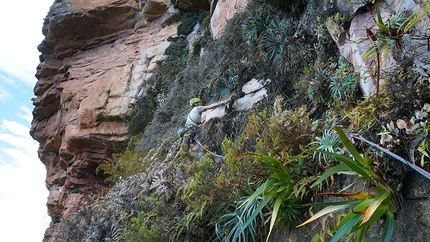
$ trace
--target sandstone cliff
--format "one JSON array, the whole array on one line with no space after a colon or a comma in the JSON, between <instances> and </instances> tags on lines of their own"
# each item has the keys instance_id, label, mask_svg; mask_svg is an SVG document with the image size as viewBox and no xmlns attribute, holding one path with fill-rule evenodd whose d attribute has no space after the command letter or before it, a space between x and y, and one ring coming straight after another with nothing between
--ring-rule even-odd
<instances>
[{"instance_id":1,"label":"sandstone cliff","mask_svg":"<svg viewBox=\"0 0 430 242\"><path fill-rule=\"evenodd\" d=\"M162 26L163 22L156 23L148 22L154 18L167 20L170 15L167 4L162 1L147 3L143 10L138 1L129 0L83 1L55 1L45 20L43 32L46 37L39 49L42 53L37 75L38 81L35 88L34 115L31 132L32 136L40 143L39 156L48 169L46 183L50 193L47 203L49 214L54 220L70 217L89 194L96 194L105 183L104 178L95 174L96 167L104 160L120 150L128 133L125 120L132 110L136 97L144 94L149 87L154 84L154 72L157 62L163 58L163 53L168 45L167 38L176 35L176 25ZM135 30L135 25L140 21L148 20L147 27Z\"/></svg>"},{"instance_id":2,"label":"sandstone cliff","mask_svg":"<svg viewBox=\"0 0 430 242\"><path fill-rule=\"evenodd\" d=\"M34 113L31 134L39 143L39 156L47 170L46 185L50 192L47 204L52 223L46 234L46 241L53 241L54 225L71 218L87 201L90 196L98 194L110 185L102 174L97 174L96 169L104 161L122 150L131 133L127 121L134 111L138 98L147 95L158 83L157 71L166 56L165 52L173 39L186 38L189 42L191 52L195 47L192 40L201 29L197 27L187 36L178 35L179 16L186 12L205 10L210 12L210 32L215 42L232 44L222 40L226 36L235 34L224 31L230 20L245 10L249 1L245 0L209 1L169 0L60 0L54 2L45 20L43 28L45 39L39 46L41 62L37 69L38 81L35 88ZM309 61L320 51L332 51L335 43L338 49L354 66L356 72L361 74L361 90L365 95L375 94L375 82L369 73L370 64L361 58L362 50L373 44L368 41L358 41L367 37L362 27L374 28L374 16L369 10L357 15L358 9L363 9L363 4L339 0L334 5L331 1L315 2L288 9L289 14L299 13L297 25L290 37L295 44L307 50L300 60ZM225 135L234 136L242 130L244 125L234 120L246 121L247 111L264 96L271 96L292 90L292 84L275 78L299 78L300 74L295 72L298 66L303 67L305 63L298 64L291 60L285 60L286 65L278 65L284 70L269 70L270 74L260 73L266 66L260 62L253 63L250 56L239 56L248 51L245 43L232 43L243 49L231 54L238 56L235 65L244 78L236 87L237 94L228 110L228 116L223 123L215 118L207 124L202 141L217 148ZM203 80L206 76L189 67L189 72L182 73L166 93L157 93L157 112L148 112L148 119L155 121L143 135L145 141L141 145L147 149L155 148L174 134L186 111L183 106L190 97L203 94L204 90L196 90L195 86L204 84ZM322 16L329 15L336 9L349 17L349 25L328 26L332 39L324 39L320 45L312 43L319 38L314 32L322 23L317 21L314 14L320 7ZM421 6L413 1L393 1L386 2L383 12L384 17L393 11L416 10ZM198 53L203 67L194 67L216 73L217 66L203 59L206 51L214 56L223 52L221 45L206 49L202 47ZM422 202L428 204L428 191L424 191L424 196L412 191L406 195L409 199L418 199L408 205L410 209L416 209ZM427 53L423 40L407 47L417 53ZM425 55L419 55L421 59L416 58L416 68L427 71ZM391 54L383 70L390 70L399 64ZM417 28L419 34L428 35L426 16ZM225 109L217 113L208 114L208 119L225 115ZM316 116L323 106L315 106L311 113ZM299 101L304 98L287 94L292 100ZM410 182L419 189L424 188L415 182ZM400 218L407 220L407 216L401 213ZM264 86L272 87L268 94ZM250 91L246 89L247 85L254 86ZM427 210L414 213L428 214ZM299 51L291 46L290 52Z\"/></svg>"},{"instance_id":3,"label":"sandstone cliff","mask_svg":"<svg viewBox=\"0 0 430 242\"><path fill-rule=\"evenodd\" d=\"M106 183L104 177L96 175L95 170L99 164L121 150L128 134L126 119L132 111L137 97L145 94L149 88L155 85L155 72L157 65L164 57L163 53L169 44L168 38L177 36L177 23L168 23L176 11L166 0L152 1L118 0L84 1L75 0L73 1L55 1L46 17L43 28L45 39L39 46L41 62L37 69L38 81L34 90L36 97L33 102L35 106L31 134L40 144L38 155L47 168L46 186L50 192L47 204L49 214L54 223L69 217L84 203L87 196L98 193ZM198 1L178 1L178 8L191 10L207 8L209 4Z\"/></svg>"}]
</instances>

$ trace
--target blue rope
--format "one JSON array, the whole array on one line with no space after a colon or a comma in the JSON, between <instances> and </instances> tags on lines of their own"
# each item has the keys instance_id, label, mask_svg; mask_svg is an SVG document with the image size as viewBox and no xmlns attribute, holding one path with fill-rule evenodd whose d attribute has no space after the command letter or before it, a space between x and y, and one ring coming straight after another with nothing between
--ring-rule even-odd
<instances>
[{"instance_id":1,"label":"blue rope","mask_svg":"<svg viewBox=\"0 0 430 242\"><path fill-rule=\"evenodd\" d=\"M430 173L419 167L407 161L398 155L370 141L366 139L360 135L355 133L349 133L353 138L364 141L365 142L372 146L376 147L376 148L385 153L402 162L410 167L425 177L430 180Z\"/></svg>"}]
</instances>

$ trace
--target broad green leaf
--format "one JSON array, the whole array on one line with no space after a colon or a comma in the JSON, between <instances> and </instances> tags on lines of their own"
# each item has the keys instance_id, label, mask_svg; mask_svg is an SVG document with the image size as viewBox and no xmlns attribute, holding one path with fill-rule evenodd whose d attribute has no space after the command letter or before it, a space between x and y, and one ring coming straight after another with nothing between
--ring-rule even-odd
<instances>
[{"instance_id":1,"label":"broad green leaf","mask_svg":"<svg viewBox=\"0 0 430 242\"><path fill-rule=\"evenodd\" d=\"M370 196L370 198L363 200L360 204L356 206L353 210L354 213L360 213L364 210L368 208L368 207L372 201L373 200Z\"/></svg>"},{"instance_id":2,"label":"broad green leaf","mask_svg":"<svg viewBox=\"0 0 430 242\"><path fill-rule=\"evenodd\" d=\"M351 142L347 137L341 128L340 128L336 126L332 128L338 133L338 134L341 140L344 145L355 159L361 164L365 167L364 160L361 155L356 149Z\"/></svg>"},{"instance_id":3,"label":"broad green leaf","mask_svg":"<svg viewBox=\"0 0 430 242\"><path fill-rule=\"evenodd\" d=\"M349 204L352 205L349 207L352 207L361 203L361 200L345 200L341 201L325 202L314 203L310 204L306 204L303 206L311 206L309 205L316 206L333 206Z\"/></svg>"},{"instance_id":4,"label":"broad green leaf","mask_svg":"<svg viewBox=\"0 0 430 242\"><path fill-rule=\"evenodd\" d=\"M389 32L389 28L387 27L382 19L380 8L380 4L378 4L377 9L377 17L378 21L376 23L381 30L385 32Z\"/></svg>"},{"instance_id":5,"label":"broad green leaf","mask_svg":"<svg viewBox=\"0 0 430 242\"><path fill-rule=\"evenodd\" d=\"M385 189L380 191L371 202L367 210L361 223L362 224L366 223L369 220L376 210L385 199L390 195L390 191Z\"/></svg>"},{"instance_id":6,"label":"broad green leaf","mask_svg":"<svg viewBox=\"0 0 430 242\"><path fill-rule=\"evenodd\" d=\"M363 199L369 196L367 192L353 192L349 193L331 192L326 192L322 193L318 193L317 195L319 195L324 196L324 195L340 197L353 199L358 200L359 200Z\"/></svg>"},{"instance_id":7,"label":"broad green leaf","mask_svg":"<svg viewBox=\"0 0 430 242\"><path fill-rule=\"evenodd\" d=\"M348 204L339 204L341 205L331 206L327 207L323 209L307 220L301 224L296 227L300 227L309 223L329 213L344 209L352 207L354 205Z\"/></svg>"},{"instance_id":8,"label":"broad green leaf","mask_svg":"<svg viewBox=\"0 0 430 242\"><path fill-rule=\"evenodd\" d=\"M272 213L271 217L271 221L269 231L267 237L266 242L268 241L273 228L275 224L276 220L279 210L280 207L283 201L283 199L279 197L278 197L275 202Z\"/></svg>"},{"instance_id":9,"label":"broad green leaf","mask_svg":"<svg viewBox=\"0 0 430 242\"><path fill-rule=\"evenodd\" d=\"M352 159L348 157L334 153L324 151L320 150L315 150L318 152L329 155L341 161L346 165L353 171L359 174L368 180L374 181L373 180L372 176L380 177L369 168L364 167L359 163Z\"/></svg>"},{"instance_id":10,"label":"broad green leaf","mask_svg":"<svg viewBox=\"0 0 430 242\"><path fill-rule=\"evenodd\" d=\"M331 168L322 174L322 176L316 181L311 185L311 189L312 188L319 184L326 179L334 174L338 173L342 171L346 171L349 170L349 167L343 164L336 166Z\"/></svg>"},{"instance_id":11,"label":"broad green leaf","mask_svg":"<svg viewBox=\"0 0 430 242\"><path fill-rule=\"evenodd\" d=\"M382 242L389 242L391 241L394 229L394 215L393 211L390 211L390 209L387 215L386 222L384 228L384 230L382 238Z\"/></svg>"},{"instance_id":12,"label":"broad green leaf","mask_svg":"<svg viewBox=\"0 0 430 242\"><path fill-rule=\"evenodd\" d=\"M366 234L369 228L370 227L365 227L358 229L356 233L355 240L355 241L360 242L364 241L363 239L365 234Z\"/></svg>"},{"instance_id":13,"label":"broad green leaf","mask_svg":"<svg viewBox=\"0 0 430 242\"><path fill-rule=\"evenodd\" d=\"M276 193L279 193L283 191L288 190L286 189L290 187L288 186L283 185L285 186L280 186L276 191Z\"/></svg>"},{"instance_id":14,"label":"broad green leaf","mask_svg":"<svg viewBox=\"0 0 430 242\"><path fill-rule=\"evenodd\" d=\"M340 240L344 235L350 231L357 222L357 221L363 217L363 215L359 214L354 214L354 216L348 220L347 221L337 232L334 237L329 241L332 242L336 242Z\"/></svg>"},{"instance_id":15,"label":"broad green leaf","mask_svg":"<svg viewBox=\"0 0 430 242\"><path fill-rule=\"evenodd\" d=\"M344 224L354 217L358 215L356 214L351 211L343 218L342 219L333 230L335 232L337 232L343 225L344 227Z\"/></svg>"},{"instance_id":16,"label":"broad green leaf","mask_svg":"<svg viewBox=\"0 0 430 242\"><path fill-rule=\"evenodd\" d=\"M383 204L382 206L381 204L373 214L371 218L366 222L360 225L360 227L364 227L369 226L375 222L385 214L387 213L387 210L389 206L387 203L387 205Z\"/></svg>"},{"instance_id":17,"label":"broad green leaf","mask_svg":"<svg viewBox=\"0 0 430 242\"><path fill-rule=\"evenodd\" d=\"M363 54L363 58L365 59L369 58L369 57L374 55L376 53L376 49L377 50L375 45L373 45Z\"/></svg>"}]
</instances>

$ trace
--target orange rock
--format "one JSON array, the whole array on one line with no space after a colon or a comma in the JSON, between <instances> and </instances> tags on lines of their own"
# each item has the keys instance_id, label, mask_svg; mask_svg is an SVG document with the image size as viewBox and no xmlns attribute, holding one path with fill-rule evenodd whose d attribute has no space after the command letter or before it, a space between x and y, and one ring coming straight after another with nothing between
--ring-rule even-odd
<instances>
[{"instance_id":1,"label":"orange rock","mask_svg":"<svg viewBox=\"0 0 430 242\"><path fill-rule=\"evenodd\" d=\"M168 46L167 37L176 35L176 25L163 26L152 24L135 31L134 26L141 15L137 0L71 0L54 3L46 19L43 29L46 38L38 48L42 53L36 76L38 81L35 87L34 116L30 132L33 138L39 142L39 157L47 169L46 185L50 192L47 203L48 211L54 222L61 222L61 218L68 218L84 203L87 197L97 193L106 186L104 179L94 172L99 164L121 149L128 134L125 119L132 111L133 104L140 93L144 93L154 82L154 74L156 67L156 62L164 58L163 52ZM146 9L147 13L168 14L167 9L162 7L165 1L157 0L157 9ZM47 229L44 240L51 241L53 229Z\"/></svg>"}]
</instances>

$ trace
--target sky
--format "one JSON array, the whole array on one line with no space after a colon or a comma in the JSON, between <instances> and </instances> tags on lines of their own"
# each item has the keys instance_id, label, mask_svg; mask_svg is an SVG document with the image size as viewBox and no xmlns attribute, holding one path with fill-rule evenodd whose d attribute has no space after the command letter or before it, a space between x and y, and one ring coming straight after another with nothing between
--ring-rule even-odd
<instances>
[{"instance_id":1,"label":"sky","mask_svg":"<svg viewBox=\"0 0 430 242\"><path fill-rule=\"evenodd\" d=\"M38 44L43 40L42 29L43 22L54 0L26 0L14 1L10 0L0 2L0 31L1 35L0 42L0 221L1 241L16 242L24 242L42 241L44 233L49 224L50 219L48 215L46 206L48 191L45 185L46 169L37 156L38 143L31 138L29 131L31 125L33 105L31 100L34 96L33 89L37 79L35 78L36 68L39 63L39 53L37 49Z\"/></svg>"}]
</instances>

